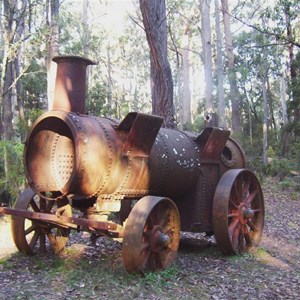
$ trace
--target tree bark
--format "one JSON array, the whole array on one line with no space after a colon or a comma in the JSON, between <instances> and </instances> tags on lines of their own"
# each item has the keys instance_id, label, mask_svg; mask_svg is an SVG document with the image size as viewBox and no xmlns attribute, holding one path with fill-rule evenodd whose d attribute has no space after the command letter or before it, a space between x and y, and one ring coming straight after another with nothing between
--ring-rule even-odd
<instances>
[{"instance_id":1,"label":"tree bark","mask_svg":"<svg viewBox=\"0 0 300 300\"><path fill-rule=\"evenodd\" d=\"M48 109L52 109L54 93L55 80L56 74L56 70L57 66L55 62L51 59L59 54L59 27L58 22L59 14L59 10L60 0L48 0L47 2L48 4L46 9L50 12L49 20L47 20L48 25L50 29L50 33L48 49L49 49L48 53L49 53L46 64L47 64L47 83L48 105Z\"/></svg>"},{"instance_id":2,"label":"tree bark","mask_svg":"<svg viewBox=\"0 0 300 300\"><path fill-rule=\"evenodd\" d=\"M267 153L268 149L268 110L267 91L267 81L266 74L264 74L263 77L262 87L263 97L263 111L264 115L263 120L263 161L264 165L267 165L268 163L268 157Z\"/></svg>"},{"instance_id":3,"label":"tree bark","mask_svg":"<svg viewBox=\"0 0 300 300\"><path fill-rule=\"evenodd\" d=\"M183 85L182 112L182 125L191 123L191 100L190 79L190 51L189 47L190 39L190 32L189 28L187 28L183 37L183 43L181 52L182 54L182 61Z\"/></svg>"},{"instance_id":4,"label":"tree bark","mask_svg":"<svg viewBox=\"0 0 300 300\"><path fill-rule=\"evenodd\" d=\"M240 112L238 96L237 82L235 70L235 62L233 50L233 45L232 34L230 24L230 20L228 4L228 0L221 0L223 17L224 19L224 24L225 44L227 59L228 74L229 78L230 92L230 96L232 115L232 130L234 134L241 134L242 130L241 125Z\"/></svg>"},{"instance_id":5,"label":"tree bark","mask_svg":"<svg viewBox=\"0 0 300 300\"><path fill-rule=\"evenodd\" d=\"M88 57L89 43L89 36L88 19L88 13L87 15L88 9L88 0L83 0L82 17L83 35L82 39L83 43L83 52L85 57Z\"/></svg>"},{"instance_id":6,"label":"tree bark","mask_svg":"<svg viewBox=\"0 0 300 300\"><path fill-rule=\"evenodd\" d=\"M223 128L227 127L226 126L225 109L224 88L224 80L223 65L222 44L222 38L220 22L219 4L219 0L214 0L215 8L215 16L216 38L216 55L217 75L217 79L218 101L218 112L219 126Z\"/></svg>"},{"instance_id":7,"label":"tree bark","mask_svg":"<svg viewBox=\"0 0 300 300\"><path fill-rule=\"evenodd\" d=\"M300 121L300 94L297 90L297 83L299 80L297 74L295 63L293 44L291 41L287 46L288 46L289 63L291 82L292 93L293 109L294 121L296 122ZM290 15L291 15L290 7L290 3L286 2L284 5L284 9L286 24L287 40L292 41L293 39L293 32L292 28Z\"/></svg>"},{"instance_id":8,"label":"tree bark","mask_svg":"<svg viewBox=\"0 0 300 300\"><path fill-rule=\"evenodd\" d=\"M5 19L4 26L5 33L4 34L5 38L4 47L4 55L2 63L2 70L1 79L2 83L1 85L3 89L1 91L1 119L2 135L4 140L11 140L13 137L13 130L12 121L13 117L12 106L13 84L14 82L13 61L13 57L10 56L10 49L13 43L14 37L13 24L15 16L16 7L16 3L6 0L4 0L3 6Z\"/></svg>"},{"instance_id":9,"label":"tree bark","mask_svg":"<svg viewBox=\"0 0 300 300\"><path fill-rule=\"evenodd\" d=\"M167 34L166 9L165 0L158 1L156 0L139 0L140 8L143 18L143 22L150 51L150 63L151 85L152 109L152 114L164 117L164 126L168 128L175 128L173 97L173 84L171 70L167 56Z\"/></svg>"},{"instance_id":10,"label":"tree bark","mask_svg":"<svg viewBox=\"0 0 300 300\"><path fill-rule=\"evenodd\" d=\"M205 106L206 114L210 115L214 112L213 103L212 86L213 82L212 73L212 59L211 40L211 36L210 13L210 0L200 0L201 24L201 29L202 51L202 55L204 67L205 79Z\"/></svg>"}]
</instances>

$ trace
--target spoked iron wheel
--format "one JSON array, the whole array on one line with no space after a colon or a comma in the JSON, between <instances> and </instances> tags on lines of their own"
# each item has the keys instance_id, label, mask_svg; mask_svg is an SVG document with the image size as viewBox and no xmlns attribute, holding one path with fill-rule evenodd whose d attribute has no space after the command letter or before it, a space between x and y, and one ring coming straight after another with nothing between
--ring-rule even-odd
<instances>
[{"instance_id":1,"label":"spoked iron wheel","mask_svg":"<svg viewBox=\"0 0 300 300\"><path fill-rule=\"evenodd\" d=\"M218 245L223 253L228 255L235 254L240 254L254 250L260 244L264 222L264 205L263 194L257 178L251 171L243 169L233 169L224 173L216 189L213 206L213 225L215 237Z\"/></svg>"},{"instance_id":2,"label":"spoked iron wheel","mask_svg":"<svg viewBox=\"0 0 300 300\"><path fill-rule=\"evenodd\" d=\"M130 213L126 224L124 232L122 252L124 264L127 271L132 273L154 271L168 268L172 263L176 256L180 239L180 219L178 210L174 202L167 198L156 197L152 196L146 196L137 202Z\"/></svg>"},{"instance_id":3,"label":"spoked iron wheel","mask_svg":"<svg viewBox=\"0 0 300 300\"><path fill-rule=\"evenodd\" d=\"M68 240L70 230L68 228L64 228L45 222L38 220L29 220L23 217L12 215L12 234L14 242L19 251L31 255L37 252L45 252L48 246L51 246L54 252L59 253L64 247ZM54 214L59 212L60 215L71 216L71 205L64 206L60 212L56 201L42 199L30 189L25 189L20 196L14 207L15 209Z\"/></svg>"}]
</instances>

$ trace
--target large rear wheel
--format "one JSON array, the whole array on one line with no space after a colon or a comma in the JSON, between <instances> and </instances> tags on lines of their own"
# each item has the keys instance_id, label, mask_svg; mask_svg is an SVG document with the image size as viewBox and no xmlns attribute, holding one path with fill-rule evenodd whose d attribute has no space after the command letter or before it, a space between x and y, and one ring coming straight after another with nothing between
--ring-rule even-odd
<instances>
[{"instance_id":1,"label":"large rear wheel","mask_svg":"<svg viewBox=\"0 0 300 300\"><path fill-rule=\"evenodd\" d=\"M232 169L224 173L216 188L213 205L213 225L215 237L218 245L224 254L240 254L254 250L259 244L261 240L264 223L264 203L263 194L258 180L254 174L250 171L245 169Z\"/></svg>"}]
</instances>

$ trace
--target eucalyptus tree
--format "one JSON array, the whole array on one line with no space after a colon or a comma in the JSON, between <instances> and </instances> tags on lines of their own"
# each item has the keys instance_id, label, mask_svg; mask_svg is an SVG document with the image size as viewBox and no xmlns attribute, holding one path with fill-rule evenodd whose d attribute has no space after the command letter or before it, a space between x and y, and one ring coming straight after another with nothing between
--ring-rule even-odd
<instances>
[{"instance_id":1,"label":"eucalyptus tree","mask_svg":"<svg viewBox=\"0 0 300 300\"><path fill-rule=\"evenodd\" d=\"M139 0L143 21L144 27L150 51L151 88L152 102L152 113L164 117L164 126L168 128L175 128L173 97L173 83L170 65L168 59L167 36L166 9L165 0L158 1L154 0Z\"/></svg>"},{"instance_id":2,"label":"eucalyptus tree","mask_svg":"<svg viewBox=\"0 0 300 300\"><path fill-rule=\"evenodd\" d=\"M213 82L212 59L212 50L211 31L210 12L211 0L200 0L201 24L201 29L202 51L202 58L204 67L205 81L205 105L206 115L207 121L209 121L214 112L213 101L213 93L212 95L213 87Z\"/></svg>"},{"instance_id":3,"label":"eucalyptus tree","mask_svg":"<svg viewBox=\"0 0 300 300\"><path fill-rule=\"evenodd\" d=\"M216 39L216 66L217 86L218 106L218 110L219 126L225 128L226 126L225 107L224 88L224 84L223 61L222 45L223 47L222 36L221 28L220 11L220 7L219 0L214 0L215 23Z\"/></svg>"},{"instance_id":4,"label":"eucalyptus tree","mask_svg":"<svg viewBox=\"0 0 300 300\"><path fill-rule=\"evenodd\" d=\"M230 13L228 4L228 0L221 0L222 9L224 26L225 47L227 58L227 65L229 82L230 90L231 114L232 126L232 130L234 134L240 134L242 130L241 125L240 111L239 102L239 98L237 86L237 80L235 70L235 62L232 33L230 23Z\"/></svg>"}]
</instances>

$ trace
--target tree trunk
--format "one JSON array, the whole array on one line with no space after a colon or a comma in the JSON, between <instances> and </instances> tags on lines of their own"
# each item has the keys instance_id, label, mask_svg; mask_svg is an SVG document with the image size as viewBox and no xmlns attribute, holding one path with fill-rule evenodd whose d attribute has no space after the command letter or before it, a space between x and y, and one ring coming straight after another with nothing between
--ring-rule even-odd
<instances>
[{"instance_id":1,"label":"tree trunk","mask_svg":"<svg viewBox=\"0 0 300 300\"><path fill-rule=\"evenodd\" d=\"M183 43L181 52L182 54L182 59L183 81L183 88L182 109L182 125L191 123L191 101L190 80L190 51L189 47L190 39L190 32L189 28L187 28L183 37Z\"/></svg>"},{"instance_id":2,"label":"tree trunk","mask_svg":"<svg viewBox=\"0 0 300 300\"><path fill-rule=\"evenodd\" d=\"M109 111L110 117L114 117L112 116L113 112L113 108L112 91L112 66L110 52L111 51L110 44L108 44L107 49L107 81L108 87L107 96ZM116 102L116 110L118 106Z\"/></svg>"},{"instance_id":3,"label":"tree trunk","mask_svg":"<svg viewBox=\"0 0 300 300\"><path fill-rule=\"evenodd\" d=\"M13 26L14 19L15 17L16 3L6 0L4 0L3 6L4 8L4 15L6 16L4 26L5 33L4 34L4 52L2 64L1 85L3 89L1 91L1 115L2 135L4 140L11 140L13 136L13 130L12 121L13 117L12 106L13 84L14 83L13 70L13 61L11 56L10 58L10 49L13 43L13 35L14 37Z\"/></svg>"},{"instance_id":4,"label":"tree trunk","mask_svg":"<svg viewBox=\"0 0 300 300\"><path fill-rule=\"evenodd\" d=\"M225 45L227 57L227 63L229 79L230 91L230 97L232 113L232 130L234 134L241 134L242 130L241 126L240 111L238 97L237 81L236 77L235 68L235 62L233 48L232 34L230 26L230 19L228 5L228 0L221 0L224 23Z\"/></svg>"},{"instance_id":5,"label":"tree trunk","mask_svg":"<svg viewBox=\"0 0 300 300\"><path fill-rule=\"evenodd\" d=\"M286 95L286 80L284 74L280 77L280 88L281 100L282 114L283 124L284 126L288 125L288 116L287 112Z\"/></svg>"},{"instance_id":6,"label":"tree trunk","mask_svg":"<svg viewBox=\"0 0 300 300\"><path fill-rule=\"evenodd\" d=\"M224 88L224 82L223 65L222 44L222 38L220 22L219 4L219 0L214 0L215 8L215 16L216 38L216 55L217 75L217 79L218 101L218 112L219 126L223 128L227 127L226 126L225 109Z\"/></svg>"},{"instance_id":7,"label":"tree trunk","mask_svg":"<svg viewBox=\"0 0 300 300\"><path fill-rule=\"evenodd\" d=\"M267 81L266 74L264 74L263 79L262 87L263 97L263 115L264 113L263 122L263 161L264 165L267 165L268 163L268 157L267 153L268 149L268 123L267 125L268 119L268 110L267 91Z\"/></svg>"},{"instance_id":8,"label":"tree trunk","mask_svg":"<svg viewBox=\"0 0 300 300\"><path fill-rule=\"evenodd\" d=\"M171 70L167 56L167 34L166 9L165 0L158 1L156 0L139 0L143 21L143 22L150 51L150 62L151 84L152 108L152 114L164 117L164 126L168 128L175 128L173 97L173 84Z\"/></svg>"},{"instance_id":9,"label":"tree trunk","mask_svg":"<svg viewBox=\"0 0 300 300\"><path fill-rule=\"evenodd\" d=\"M83 52L85 57L88 57L89 41L89 36L88 19L88 13L87 15L88 7L88 0L83 0L82 18L83 34L82 42L83 40Z\"/></svg>"},{"instance_id":10,"label":"tree trunk","mask_svg":"<svg viewBox=\"0 0 300 300\"><path fill-rule=\"evenodd\" d=\"M202 51L202 55L204 67L205 79L205 105L206 115L212 115L213 111L213 103L212 86L213 82L212 75L212 61L211 38L210 14L210 0L200 0L201 24L201 29Z\"/></svg>"},{"instance_id":11,"label":"tree trunk","mask_svg":"<svg viewBox=\"0 0 300 300\"><path fill-rule=\"evenodd\" d=\"M14 59L14 67L16 82L16 95L18 110L18 114L23 127L26 124L25 115L24 103L22 93L23 95L23 89L22 85L21 80L19 80L21 76L20 67L20 58L22 55L22 49L20 41L24 34L25 24L24 20L25 12L27 8L27 0L23 0L22 3L22 7L18 17L18 26L16 30L17 33L16 38L16 43L19 45L18 48L16 57ZM20 135L21 133L21 140L25 142L26 135L25 130L21 130Z\"/></svg>"},{"instance_id":12,"label":"tree trunk","mask_svg":"<svg viewBox=\"0 0 300 300\"><path fill-rule=\"evenodd\" d=\"M296 122L300 121L300 94L297 90L297 82L300 80L297 78L297 74L294 55L293 43L288 43L288 47L289 63L291 82L292 94L292 98L294 113L294 121ZM288 40L292 41L293 39L293 35L291 22L290 17L291 13L290 8L290 3L286 2L284 5L284 10L286 22L287 38Z\"/></svg>"},{"instance_id":13,"label":"tree trunk","mask_svg":"<svg viewBox=\"0 0 300 300\"><path fill-rule=\"evenodd\" d=\"M59 0L49 0L47 7L48 11L50 10L50 20L46 20L50 29L50 36L48 48L49 49L48 53L49 53L47 60L47 83L48 105L48 109L52 109L54 93L55 80L56 74L56 70L57 66L55 62L51 59L59 54L59 27L58 23L59 15Z\"/></svg>"}]
</instances>

